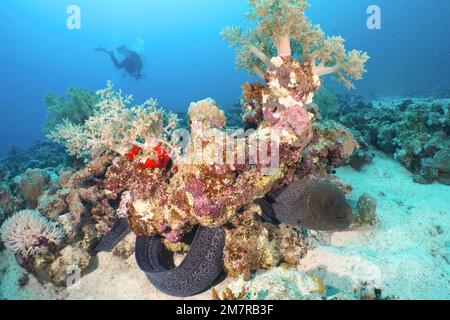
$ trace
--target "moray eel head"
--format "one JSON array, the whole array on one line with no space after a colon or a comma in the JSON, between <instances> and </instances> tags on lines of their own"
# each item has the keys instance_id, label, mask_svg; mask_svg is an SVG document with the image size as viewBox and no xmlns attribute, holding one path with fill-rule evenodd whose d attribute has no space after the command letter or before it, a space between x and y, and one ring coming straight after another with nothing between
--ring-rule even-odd
<instances>
[{"instance_id":1,"label":"moray eel head","mask_svg":"<svg viewBox=\"0 0 450 320\"><path fill-rule=\"evenodd\" d=\"M303 216L304 220L300 225L306 228L310 229L326 231L335 230L343 230L349 227L353 218L352 208L347 201L343 192L338 187L331 183L325 182L313 182L305 191L306 195L309 199Z\"/></svg>"},{"instance_id":2,"label":"moray eel head","mask_svg":"<svg viewBox=\"0 0 450 320\"><path fill-rule=\"evenodd\" d=\"M348 203L342 190L332 183L327 181L312 181L309 179L303 179L292 183L280 192L274 197L269 205L277 220L286 224L296 225L306 229L323 231L340 230L348 228L352 221L353 216L351 207Z\"/></svg>"}]
</instances>

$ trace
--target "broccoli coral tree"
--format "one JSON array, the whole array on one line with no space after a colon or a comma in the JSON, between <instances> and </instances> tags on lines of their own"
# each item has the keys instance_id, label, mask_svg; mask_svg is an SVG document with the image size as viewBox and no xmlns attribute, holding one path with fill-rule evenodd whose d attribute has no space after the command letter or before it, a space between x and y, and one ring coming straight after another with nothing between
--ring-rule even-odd
<instances>
[{"instance_id":1,"label":"broccoli coral tree","mask_svg":"<svg viewBox=\"0 0 450 320\"><path fill-rule=\"evenodd\" d=\"M82 125L86 119L90 117L93 114L94 108L98 101L97 95L93 92L81 88L73 87L69 87L65 96L60 96L50 93L46 95L45 102L47 109L47 119L45 127L45 132L48 133L55 129L59 125L66 121L67 121L75 125Z\"/></svg>"},{"instance_id":2,"label":"broccoli coral tree","mask_svg":"<svg viewBox=\"0 0 450 320\"><path fill-rule=\"evenodd\" d=\"M99 101L95 107L92 115L82 125L72 123L67 119L48 134L48 138L56 142L65 144L70 155L81 157L87 156L92 159L110 151L114 151L123 155L127 154L134 148L139 147L145 152L161 144L169 148L167 136L174 130L178 122L177 117L158 108L156 100L150 99L138 106L128 107L132 100L132 96L122 97L121 92L114 91L112 85L109 81L106 88L97 92Z\"/></svg>"},{"instance_id":3,"label":"broccoli coral tree","mask_svg":"<svg viewBox=\"0 0 450 320\"><path fill-rule=\"evenodd\" d=\"M355 88L350 79L360 80L365 70L365 64L369 57L365 52L355 50L347 52L344 46L344 40L341 36L326 37L319 26L311 23L304 13L309 4L306 0L249 0L250 11L246 16L250 23L255 23L257 27L248 30L235 26L225 28L222 32L222 36L230 42L232 46L237 48L237 54L236 63L239 68L248 69L252 74L256 74L263 78L271 62L269 57L277 56L282 57L288 57L293 56L305 65L309 65L313 73L319 77L334 73L338 81L342 82L347 88Z\"/></svg>"},{"instance_id":4,"label":"broccoli coral tree","mask_svg":"<svg viewBox=\"0 0 450 320\"><path fill-rule=\"evenodd\" d=\"M52 222L38 212L31 210L23 210L13 215L12 217L5 221L0 230L1 238L6 247L24 258L30 258L47 251L50 246L58 245L63 241L64 235L58 223Z\"/></svg>"}]
</instances>

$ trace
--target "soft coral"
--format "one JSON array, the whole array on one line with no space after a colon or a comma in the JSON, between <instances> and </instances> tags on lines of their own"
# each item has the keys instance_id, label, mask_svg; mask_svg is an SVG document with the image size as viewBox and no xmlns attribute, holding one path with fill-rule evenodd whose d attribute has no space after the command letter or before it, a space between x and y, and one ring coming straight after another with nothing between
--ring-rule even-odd
<instances>
[{"instance_id":1,"label":"soft coral","mask_svg":"<svg viewBox=\"0 0 450 320\"><path fill-rule=\"evenodd\" d=\"M142 149L137 146L133 146L130 150L129 152L124 155L128 160L133 161L134 161L135 157L138 155L141 150Z\"/></svg>"},{"instance_id":2,"label":"soft coral","mask_svg":"<svg viewBox=\"0 0 450 320\"><path fill-rule=\"evenodd\" d=\"M171 158L165 149L160 145L155 146L152 151L156 154L156 159L152 158L148 158L145 162L139 164L138 167L141 169L153 169L157 168L162 169L166 168L169 163ZM137 147L133 147L130 152L125 155L129 160L133 161L141 149Z\"/></svg>"}]
</instances>

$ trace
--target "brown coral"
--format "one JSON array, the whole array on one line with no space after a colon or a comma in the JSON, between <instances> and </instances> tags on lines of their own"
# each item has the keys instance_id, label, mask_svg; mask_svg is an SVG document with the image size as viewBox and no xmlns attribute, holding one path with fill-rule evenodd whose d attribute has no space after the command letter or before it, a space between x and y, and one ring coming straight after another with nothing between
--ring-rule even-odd
<instances>
[{"instance_id":1,"label":"brown coral","mask_svg":"<svg viewBox=\"0 0 450 320\"><path fill-rule=\"evenodd\" d=\"M227 234L224 252L224 263L227 274L233 277L243 274L250 273L260 269L269 269L277 266L281 263L286 263L290 265L296 265L306 252L307 244L305 238L301 235L300 231L293 227L285 225L277 226L265 222L259 217L260 211L259 206L251 206L232 220L232 227L226 229Z\"/></svg>"},{"instance_id":2,"label":"brown coral","mask_svg":"<svg viewBox=\"0 0 450 320\"><path fill-rule=\"evenodd\" d=\"M38 204L38 200L44 189L48 181L48 175L43 170L39 169L27 169L27 171L21 176L16 177L15 181L18 187L19 192L25 201L28 208L32 209L36 208Z\"/></svg>"},{"instance_id":3,"label":"brown coral","mask_svg":"<svg viewBox=\"0 0 450 320\"><path fill-rule=\"evenodd\" d=\"M243 98L246 100L250 101L254 101L259 104L263 103L262 102L263 90L264 88L260 82L256 82L252 83L247 82L242 86L243 94Z\"/></svg>"},{"instance_id":4,"label":"brown coral","mask_svg":"<svg viewBox=\"0 0 450 320\"><path fill-rule=\"evenodd\" d=\"M74 245L68 246L61 250L58 257L54 262L49 265L47 272L50 277L54 283L60 286L65 287L73 284L68 280L78 273L81 277L82 270L83 271L90 265L91 259L91 255L85 250L80 247L80 243L75 243Z\"/></svg>"}]
</instances>

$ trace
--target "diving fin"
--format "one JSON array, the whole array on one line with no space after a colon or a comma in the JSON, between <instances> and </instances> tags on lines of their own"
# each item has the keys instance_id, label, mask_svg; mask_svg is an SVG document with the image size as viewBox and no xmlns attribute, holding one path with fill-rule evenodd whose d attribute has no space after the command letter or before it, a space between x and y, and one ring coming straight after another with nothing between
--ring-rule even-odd
<instances>
[{"instance_id":1,"label":"diving fin","mask_svg":"<svg viewBox=\"0 0 450 320\"><path fill-rule=\"evenodd\" d=\"M94 50L97 52L102 52L107 54L111 54L113 52L111 51L110 51L102 47L99 47Z\"/></svg>"}]
</instances>

